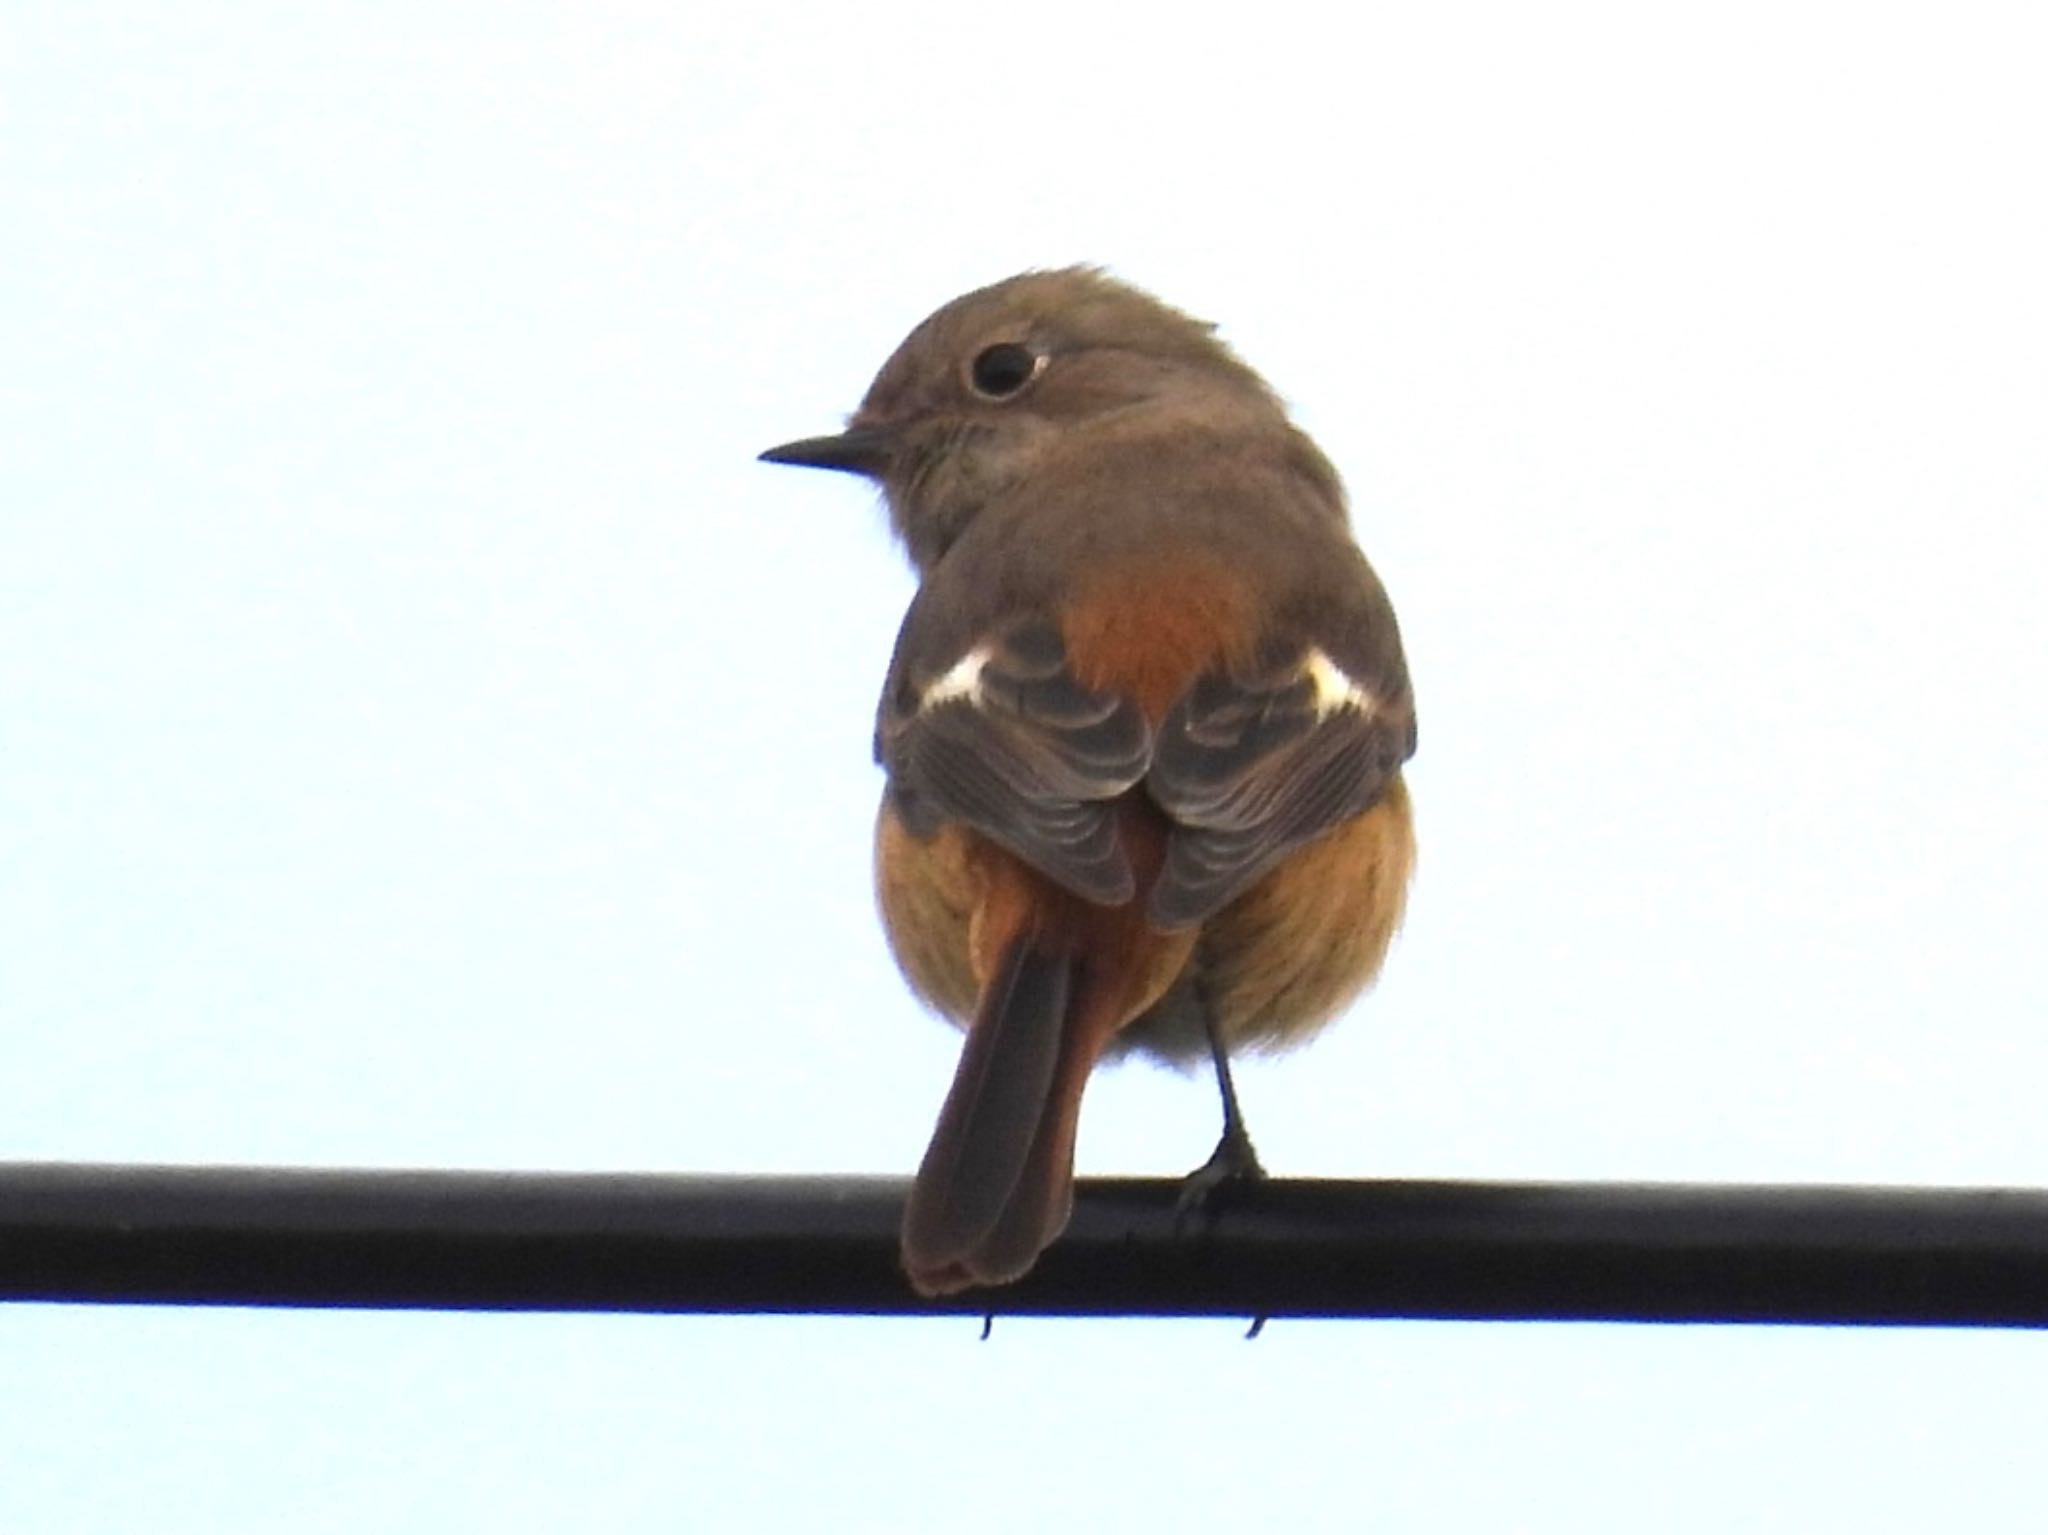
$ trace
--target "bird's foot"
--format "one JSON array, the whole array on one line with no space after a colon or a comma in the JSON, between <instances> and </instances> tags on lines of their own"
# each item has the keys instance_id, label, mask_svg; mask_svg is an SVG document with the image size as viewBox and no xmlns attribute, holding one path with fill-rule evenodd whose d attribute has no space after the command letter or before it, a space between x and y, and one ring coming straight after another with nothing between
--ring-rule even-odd
<instances>
[{"instance_id":1,"label":"bird's foot","mask_svg":"<svg viewBox=\"0 0 2048 1535\"><path fill-rule=\"evenodd\" d=\"M1257 1182L1267 1176L1249 1136L1240 1123L1231 1123L1226 1129L1209 1159L1183 1179L1175 1208L1175 1224L1177 1233L1190 1217L1203 1210L1217 1189L1227 1184Z\"/></svg>"}]
</instances>

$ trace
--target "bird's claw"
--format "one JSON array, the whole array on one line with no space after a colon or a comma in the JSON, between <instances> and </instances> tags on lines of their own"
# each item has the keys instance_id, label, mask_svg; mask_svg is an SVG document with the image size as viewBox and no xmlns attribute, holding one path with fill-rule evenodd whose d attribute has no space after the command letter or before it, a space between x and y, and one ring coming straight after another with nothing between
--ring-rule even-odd
<instances>
[{"instance_id":1,"label":"bird's claw","mask_svg":"<svg viewBox=\"0 0 2048 1535\"><path fill-rule=\"evenodd\" d=\"M1239 1122L1228 1126L1208 1160L1183 1178L1175 1209L1175 1229L1177 1235L1190 1217L1203 1210L1216 1190L1227 1184L1257 1182L1267 1176L1250 1138Z\"/></svg>"}]
</instances>

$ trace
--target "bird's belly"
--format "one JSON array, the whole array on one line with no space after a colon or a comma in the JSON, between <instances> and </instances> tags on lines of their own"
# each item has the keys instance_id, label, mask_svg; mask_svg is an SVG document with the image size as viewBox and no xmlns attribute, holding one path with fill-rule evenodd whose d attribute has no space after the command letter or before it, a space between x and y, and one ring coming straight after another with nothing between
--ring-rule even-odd
<instances>
[{"instance_id":1,"label":"bird's belly","mask_svg":"<svg viewBox=\"0 0 2048 1535\"><path fill-rule=\"evenodd\" d=\"M1410 804L1404 781L1397 775L1372 809L1297 850L1202 926L1198 950L1205 991L1230 1049L1284 1048L1307 1041L1375 979L1401 919L1415 852Z\"/></svg>"},{"instance_id":2,"label":"bird's belly","mask_svg":"<svg viewBox=\"0 0 2048 1535\"><path fill-rule=\"evenodd\" d=\"M877 818L875 856L876 893L890 947L907 982L928 1007L963 1025L975 1010L979 991L971 959L970 926L984 886L967 830L955 822L944 824L928 839L918 839L906 829L885 795Z\"/></svg>"},{"instance_id":3,"label":"bird's belly","mask_svg":"<svg viewBox=\"0 0 2048 1535\"><path fill-rule=\"evenodd\" d=\"M1296 851L1203 925L1195 942L1204 990L1231 1049L1282 1049L1308 1040L1365 989L1377 974L1402 916L1415 850L1408 793L1397 775L1375 807ZM962 1024L973 1014L979 995L971 927L985 890L985 844L964 826L948 823L926 840L906 830L885 799L876 828L876 892L893 954L913 990L934 1010ZM1200 1056L1205 1049L1190 984L1182 984L1130 1025L1119 1045L1183 1062Z\"/></svg>"}]
</instances>

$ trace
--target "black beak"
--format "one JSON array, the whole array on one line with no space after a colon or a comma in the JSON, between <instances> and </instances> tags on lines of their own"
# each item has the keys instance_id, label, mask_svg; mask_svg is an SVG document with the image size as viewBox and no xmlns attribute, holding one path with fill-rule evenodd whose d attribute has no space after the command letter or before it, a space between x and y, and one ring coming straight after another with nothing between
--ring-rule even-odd
<instances>
[{"instance_id":1,"label":"black beak","mask_svg":"<svg viewBox=\"0 0 2048 1535\"><path fill-rule=\"evenodd\" d=\"M879 478L886 470L892 457L893 443L887 432L870 428L851 428L839 434L798 440L771 448L757 455L764 462L837 470Z\"/></svg>"}]
</instances>

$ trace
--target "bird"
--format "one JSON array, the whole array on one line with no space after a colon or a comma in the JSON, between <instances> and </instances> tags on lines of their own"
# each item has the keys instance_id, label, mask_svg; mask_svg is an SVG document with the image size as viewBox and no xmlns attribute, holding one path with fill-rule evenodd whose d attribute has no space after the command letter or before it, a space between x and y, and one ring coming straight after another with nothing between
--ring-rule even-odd
<instances>
[{"instance_id":1,"label":"bird","mask_svg":"<svg viewBox=\"0 0 2048 1535\"><path fill-rule=\"evenodd\" d=\"M966 1033L957 1068L903 1211L900 1261L915 1292L934 1298L1018 1281L1068 1223L1082 1095L1098 1063L1137 1052L1183 1067L1212 1062L1222 1095L1224 1135L1185 1187L1197 1203L1224 1181L1263 1176L1229 1073L1231 1054L1301 1044L1347 1007L1378 973L1402 917L1416 849L1405 767L1417 744L1413 691L1392 603L1353 535L1339 475L1263 379L1205 324L1093 265L1027 271L953 299L916 326L880 370L842 431L769 448L765 462L850 472L877 484L918 580L880 693L873 752L886 777L875 829L875 889L889 945L913 992Z\"/></svg>"}]
</instances>

